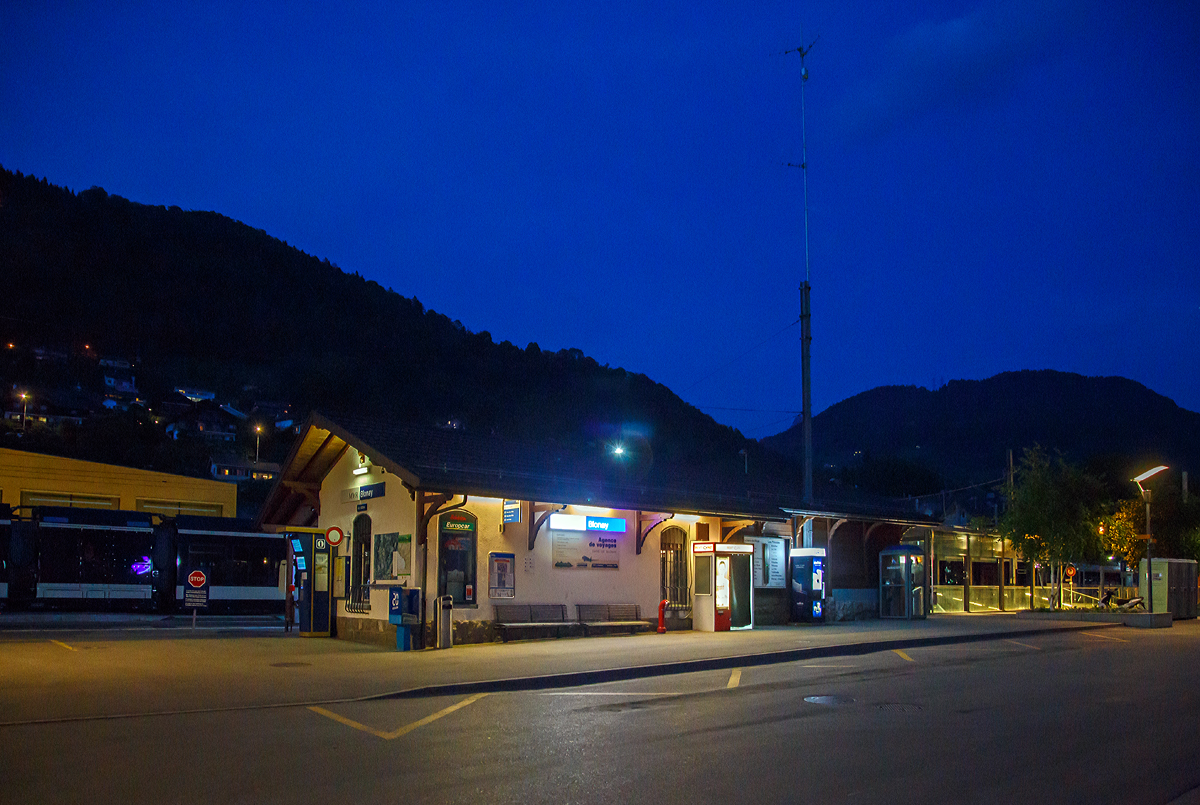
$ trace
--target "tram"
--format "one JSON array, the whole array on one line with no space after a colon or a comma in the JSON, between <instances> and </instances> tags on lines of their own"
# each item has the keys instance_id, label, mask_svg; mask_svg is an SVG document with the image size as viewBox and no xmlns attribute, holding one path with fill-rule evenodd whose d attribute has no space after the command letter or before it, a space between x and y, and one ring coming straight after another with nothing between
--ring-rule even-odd
<instances>
[{"instance_id":1,"label":"tram","mask_svg":"<svg viewBox=\"0 0 1200 805\"><path fill-rule=\"evenodd\" d=\"M229 518L185 516L169 517L141 512L34 506L26 518L0 511L0 602L11 608L55 608L173 612L183 600L182 578L189 570L202 569L210 578L209 612L283 612L286 546L283 536L255 530L250 523Z\"/></svg>"}]
</instances>

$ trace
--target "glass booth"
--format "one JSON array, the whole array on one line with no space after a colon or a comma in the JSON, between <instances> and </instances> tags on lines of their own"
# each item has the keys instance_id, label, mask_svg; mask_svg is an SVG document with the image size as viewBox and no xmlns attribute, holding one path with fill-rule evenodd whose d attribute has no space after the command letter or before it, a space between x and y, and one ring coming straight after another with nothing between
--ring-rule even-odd
<instances>
[{"instance_id":1,"label":"glass booth","mask_svg":"<svg viewBox=\"0 0 1200 805\"><path fill-rule=\"evenodd\" d=\"M883 549L879 554L880 618L924 619L927 614L925 595L926 571L924 551L919 547L908 545L899 545Z\"/></svg>"}]
</instances>

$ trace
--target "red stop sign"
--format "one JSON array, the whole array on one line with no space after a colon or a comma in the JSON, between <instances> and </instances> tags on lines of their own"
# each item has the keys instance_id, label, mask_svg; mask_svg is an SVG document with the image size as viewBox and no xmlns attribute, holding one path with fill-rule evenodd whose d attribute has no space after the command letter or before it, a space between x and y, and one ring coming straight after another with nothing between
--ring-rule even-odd
<instances>
[{"instance_id":1,"label":"red stop sign","mask_svg":"<svg viewBox=\"0 0 1200 805\"><path fill-rule=\"evenodd\" d=\"M192 587L197 588L203 587L207 580L204 572L200 570L193 570L188 577L188 582Z\"/></svg>"}]
</instances>

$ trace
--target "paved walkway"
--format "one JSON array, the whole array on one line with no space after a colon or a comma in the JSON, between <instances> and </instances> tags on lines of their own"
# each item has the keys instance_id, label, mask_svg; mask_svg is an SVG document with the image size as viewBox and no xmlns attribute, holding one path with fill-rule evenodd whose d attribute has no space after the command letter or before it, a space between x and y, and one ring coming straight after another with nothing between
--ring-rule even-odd
<instances>
[{"instance_id":1,"label":"paved walkway","mask_svg":"<svg viewBox=\"0 0 1200 805\"><path fill-rule=\"evenodd\" d=\"M179 618L78 615L0 614L0 705L4 723L302 705L355 700L550 688L707 670L747 667L821 657L846 656L913 647L1013 638L1041 633L1123 627L1056 620L1016 618L1012 615L944 615L924 621L868 621L812 626L773 627L733 633L679 632L625 636L556 639L458 646L447 650L397 652L345 641L285 635L278 618L270 631L271 616L200 619L210 629L191 632ZM48 618L45 629L37 629L38 618Z\"/></svg>"}]
</instances>

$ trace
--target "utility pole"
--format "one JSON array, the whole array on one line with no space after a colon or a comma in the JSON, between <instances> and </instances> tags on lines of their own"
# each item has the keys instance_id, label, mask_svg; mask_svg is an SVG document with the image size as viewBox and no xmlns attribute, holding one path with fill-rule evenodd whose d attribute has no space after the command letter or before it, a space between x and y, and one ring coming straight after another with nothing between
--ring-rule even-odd
<instances>
[{"instance_id":1,"label":"utility pole","mask_svg":"<svg viewBox=\"0 0 1200 805\"><path fill-rule=\"evenodd\" d=\"M805 108L805 86L808 79L808 72L804 63L805 57L815 45L815 41L806 47L802 46L787 52L799 53L801 61L801 94L802 160L800 164L803 180L805 263L805 278L800 287L801 356L802 370L802 426L804 449L804 463L803 502L810 506L813 501L813 473L811 383L811 323L809 229ZM803 43L802 25L800 35Z\"/></svg>"}]
</instances>

